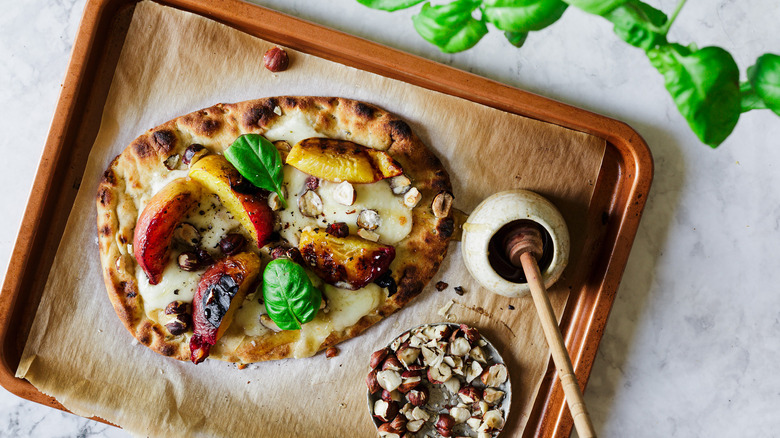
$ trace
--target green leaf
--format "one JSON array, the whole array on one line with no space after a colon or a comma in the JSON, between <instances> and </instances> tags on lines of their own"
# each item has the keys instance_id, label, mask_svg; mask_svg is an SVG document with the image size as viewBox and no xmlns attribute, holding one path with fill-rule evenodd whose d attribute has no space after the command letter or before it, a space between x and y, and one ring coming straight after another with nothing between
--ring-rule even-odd
<instances>
[{"instance_id":1,"label":"green leaf","mask_svg":"<svg viewBox=\"0 0 780 438\"><path fill-rule=\"evenodd\" d=\"M528 36L528 32L505 32L505 36L509 42L513 45L518 48L523 46Z\"/></svg>"},{"instance_id":2,"label":"green leaf","mask_svg":"<svg viewBox=\"0 0 780 438\"><path fill-rule=\"evenodd\" d=\"M413 23L416 30L424 39L437 46L445 53L452 53L466 50L474 46L488 31L487 27L484 22L473 18L472 13L479 5L479 1L465 0L457 0L448 4L437 6L431 6L429 2L424 4L420 13L412 17Z\"/></svg>"},{"instance_id":3,"label":"green leaf","mask_svg":"<svg viewBox=\"0 0 780 438\"><path fill-rule=\"evenodd\" d=\"M314 319L319 309L322 298L321 292L311 282L303 267L287 259L280 258L269 262L263 273L263 297L269 317L283 330L300 330L301 325Z\"/></svg>"},{"instance_id":4,"label":"green leaf","mask_svg":"<svg viewBox=\"0 0 780 438\"><path fill-rule=\"evenodd\" d=\"M485 19L501 30L516 33L540 30L552 24L562 16L568 5L560 0L483 0L482 9Z\"/></svg>"},{"instance_id":5,"label":"green leaf","mask_svg":"<svg viewBox=\"0 0 780 438\"><path fill-rule=\"evenodd\" d=\"M768 109L766 104L755 92L750 82L740 82L741 102L741 112L747 112L756 109Z\"/></svg>"},{"instance_id":6,"label":"green leaf","mask_svg":"<svg viewBox=\"0 0 780 438\"><path fill-rule=\"evenodd\" d=\"M388 11L394 11L408 8L415 5L420 3L425 0L356 0L361 4L374 9L378 9Z\"/></svg>"},{"instance_id":7,"label":"green leaf","mask_svg":"<svg viewBox=\"0 0 780 438\"><path fill-rule=\"evenodd\" d=\"M277 193L282 204L286 209L286 201L282 193L283 173L283 164L280 154L274 145L264 137L258 134L245 134L238 137L224 153L225 158L238 170L241 175L257 187Z\"/></svg>"},{"instance_id":8,"label":"green leaf","mask_svg":"<svg viewBox=\"0 0 780 438\"><path fill-rule=\"evenodd\" d=\"M738 67L729 53L718 47L706 47L699 50L694 50L678 44L668 44L647 52L650 62L664 77L665 85L675 102L678 109L688 122L691 128L703 143L716 147L725 140L735 127L741 111Z\"/></svg>"},{"instance_id":9,"label":"green leaf","mask_svg":"<svg viewBox=\"0 0 780 438\"><path fill-rule=\"evenodd\" d=\"M603 15L613 10L629 0L564 0L568 4L591 14L599 15Z\"/></svg>"},{"instance_id":10,"label":"green leaf","mask_svg":"<svg viewBox=\"0 0 780 438\"><path fill-rule=\"evenodd\" d=\"M748 68L747 72L749 81L758 96L763 102L766 108L770 109L778 115L780 115L780 56L767 53L758 58L755 65Z\"/></svg>"},{"instance_id":11,"label":"green leaf","mask_svg":"<svg viewBox=\"0 0 780 438\"><path fill-rule=\"evenodd\" d=\"M614 32L624 41L645 51L663 44L667 43L665 32L663 28L668 19L664 13L640 1L631 0L623 4L603 16L614 24Z\"/></svg>"}]
</instances>

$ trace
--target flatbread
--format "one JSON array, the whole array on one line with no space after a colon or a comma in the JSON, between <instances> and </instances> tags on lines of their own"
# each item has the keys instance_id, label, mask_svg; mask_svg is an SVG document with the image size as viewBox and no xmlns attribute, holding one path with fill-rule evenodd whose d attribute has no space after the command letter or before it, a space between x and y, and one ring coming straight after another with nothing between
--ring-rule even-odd
<instances>
[{"instance_id":1,"label":"flatbread","mask_svg":"<svg viewBox=\"0 0 780 438\"><path fill-rule=\"evenodd\" d=\"M454 227L452 212L440 218L433 214L431 203L436 195L443 191L452 192L449 177L438 158L417 138L406 122L376 106L344 98L283 96L259 99L232 104L220 104L179 117L150 130L136 139L110 163L101 180L97 194L97 220L100 254L108 295L120 320L137 340L160 354L181 360L188 360L191 331L175 336L148 314L139 286L139 273L132 249L133 234L138 215L163 182L186 169L180 158L188 146L195 143L203 145L213 153L222 153L240 135L250 133L263 134L292 120L303 121L321 136L349 141L389 153L403 168L423 198L412 211L413 224L411 233L395 244L396 256L390 267L398 290L393 294L385 287L377 300L356 319L352 318L347 325L335 323L336 313L321 314L316 337L303 330L273 332L242 327L241 321L259 318L261 311L237 319L211 350L210 358L239 363L246 363L310 355L358 335L372 325L403 307L419 294L438 269L445 255ZM251 293L246 302L247 312L259 309L255 295Z\"/></svg>"}]
</instances>

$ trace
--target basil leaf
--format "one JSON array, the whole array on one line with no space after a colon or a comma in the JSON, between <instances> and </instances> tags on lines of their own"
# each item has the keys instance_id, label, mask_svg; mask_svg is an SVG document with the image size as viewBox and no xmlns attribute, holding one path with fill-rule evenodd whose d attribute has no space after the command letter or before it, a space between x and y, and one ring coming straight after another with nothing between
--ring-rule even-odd
<instances>
[{"instance_id":1,"label":"basil leaf","mask_svg":"<svg viewBox=\"0 0 780 438\"><path fill-rule=\"evenodd\" d=\"M388 11L394 11L411 7L425 0L356 0L361 4L370 8L383 10Z\"/></svg>"},{"instance_id":2,"label":"basil leaf","mask_svg":"<svg viewBox=\"0 0 780 438\"><path fill-rule=\"evenodd\" d=\"M560 18L569 5L560 0L483 0L482 9L485 19L501 30L516 33L540 30L552 24Z\"/></svg>"},{"instance_id":3,"label":"basil leaf","mask_svg":"<svg viewBox=\"0 0 780 438\"><path fill-rule=\"evenodd\" d=\"M437 46L445 53L452 53L466 50L474 46L488 31L485 23L472 17L472 13L479 5L479 1L465 0L458 0L444 5L432 6L426 2L419 14L412 17L413 23L416 30L424 39Z\"/></svg>"},{"instance_id":4,"label":"basil leaf","mask_svg":"<svg viewBox=\"0 0 780 438\"><path fill-rule=\"evenodd\" d=\"M649 5L640 1L630 1L623 4L603 16L603 17L614 24L614 33L626 42L645 51L663 44L667 43L665 31L663 27L669 19L662 11L656 9Z\"/></svg>"},{"instance_id":5,"label":"basil leaf","mask_svg":"<svg viewBox=\"0 0 780 438\"><path fill-rule=\"evenodd\" d=\"M519 48L523 46L528 36L528 32L505 32L505 36L508 41L513 45Z\"/></svg>"},{"instance_id":6,"label":"basil leaf","mask_svg":"<svg viewBox=\"0 0 780 438\"><path fill-rule=\"evenodd\" d=\"M263 296L269 317L283 330L297 330L301 328L301 324L311 321L316 315L319 309L322 298L321 292L313 286L303 267L289 260L280 258L269 262L263 273Z\"/></svg>"},{"instance_id":7,"label":"basil leaf","mask_svg":"<svg viewBox=\"0 0 780 438\"><path fill-rule=\"evenodd\" d=\"M703 143L716 147L725 140L735 127L741 111L738 67L730 54L720 47L706 47L697 51L678 44L668 44L647 52L650 62L664 77L666 87L673 98L679 110L688 122L691 128Z\"/></svg>"},{"instance_id":8,"label":"basil leaf","mask_svg":"<svg viewBox=\"0 0 780 438\"><path fill-rule=\"evenodd\" d=\"M747 71L748 79L754 91L763 102L766 108L768 108L778 115L780 115L780 56L767 53L758 58L755 65L749 67Z\"/></svg>"},{"instance_id":9,"label":"basil leaf","mask_svg":"<svg viewBox=\"0 0 780 438\"><path fill-rule=\"evenodd\" d=\"M238 170L241 175L257 187L277 193L282 204L286 209L286 201L282 193L283 173L283 165L281 157L275 146L264 137L258 134L245 134L238 137L224 153L225 158Z\"/></svg>"},{"instance_id":10,"label":"basil leaf","mask_svg":"<svg viewBox=\"0 0 780 438\"><path fill-rule=\"evenodd\" d=\"M578 8L586 12L597 15L603 15L617 8L628 0L563 0L570 5Z\"/></svg>"}]
</instances>

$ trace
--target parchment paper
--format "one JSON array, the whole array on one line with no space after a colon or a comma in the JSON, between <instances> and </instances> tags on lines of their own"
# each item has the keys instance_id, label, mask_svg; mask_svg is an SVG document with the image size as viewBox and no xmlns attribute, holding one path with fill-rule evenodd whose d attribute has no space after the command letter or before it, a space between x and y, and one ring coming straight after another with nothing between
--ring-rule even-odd
<instances>
[{"instance_id":1,"label":"parchment paper","mask_svg":"<svg viewBox=\"0 0 780 438\"><path fill-rule=\"evenodd\" d=\"M457 242L450 245L449 254L437 276L411 305L340 346L340 355L328 361L322 353L308 359L260 363L239 371L235 365L211 360L197 366L168 359L137 343L121 325L106 296L97 249L94 197L99 178L113 157L138 135L174 117L221 102L233 102L273 95L329 95L364 100L402 116L443 161L453 180L457 207L468 212L493 192L511 188L528 188L549 197L564 213L572 238L572 259L563 279L550 291L554 307L560 315L568 295L568 287L578 275L578 256L583 246L584 218L605 149L603 140L399 82L290 50L290 70L274 75L263 68L261 58L271 44L205 18L147 2L138 4L111 86L100 128L17 373L76 413L85 416L97 415L136 434L156 436L370 437L376 432L367 412L365 381L369 354L409 327L445 319L436 312L450 300L456 301L450 310L459 321L477 326L500 349L509 366L514 394L510 417L503 436L518 436L526 423L548 360L548 350L530 298L512 300L481 290L465 271ZM439 293L432 286L443 279L451 288ZM459 284L467 292L460 297L452 289Z\"/></svg>"}]
</instances>

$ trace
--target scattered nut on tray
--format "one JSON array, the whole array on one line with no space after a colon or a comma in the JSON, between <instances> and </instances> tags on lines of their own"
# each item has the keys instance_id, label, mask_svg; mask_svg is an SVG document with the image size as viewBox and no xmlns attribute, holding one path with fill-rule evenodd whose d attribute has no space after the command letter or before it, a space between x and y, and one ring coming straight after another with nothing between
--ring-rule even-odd
<instances>
[{"instance_id":1,"label":"scattered nut on tray","mask_svg":"<svg viewBox=\"0 0 780 438\"><path fill-rule=\"evenodd\" d=\"M405 332L393 340L390 345L372 353L369 364L371 369L366 379L369 408L380 437L393 438L434 437L472 437L483 438L496 437L504 426L511 399L511 387L507 368L495 348L479 334L478 329L462 324L439 323L422 325Z\"/></svg>"}]
</instances>

